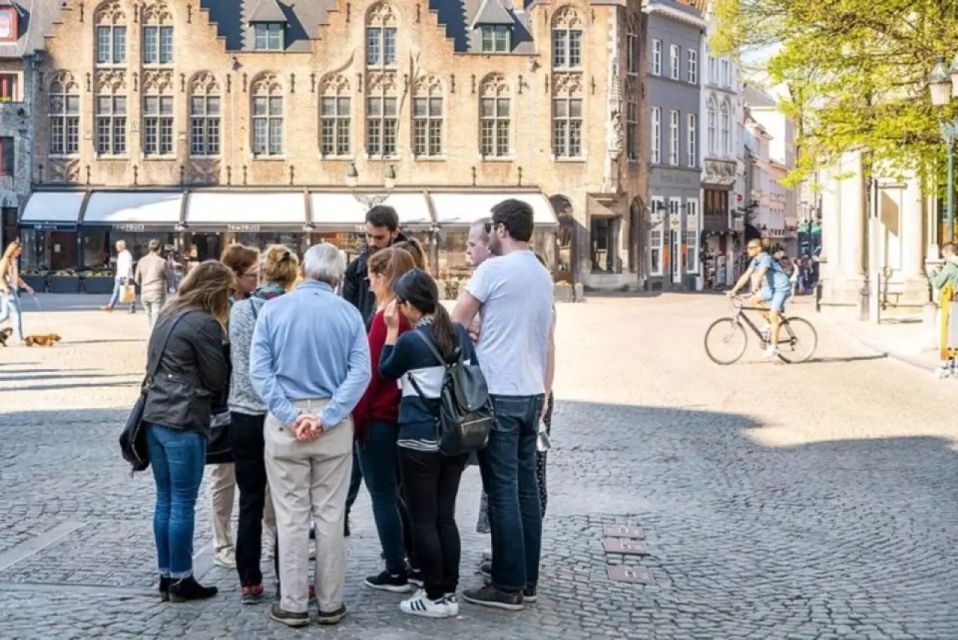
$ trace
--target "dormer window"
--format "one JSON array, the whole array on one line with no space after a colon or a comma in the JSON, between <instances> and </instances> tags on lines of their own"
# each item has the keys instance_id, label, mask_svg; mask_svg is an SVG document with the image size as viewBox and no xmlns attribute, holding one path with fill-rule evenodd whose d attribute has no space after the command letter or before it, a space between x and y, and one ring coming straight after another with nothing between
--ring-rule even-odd
<instances>
[{"instance_id":1,"label":"dormer window","mask_svg":"<svg viewBox=\"0 0 958 640\"><path fill-rule=\"evenodd\" d=\"M255 45L255 50L260 51L280 51L284 49L284 24L280 23L254 23Z\"/></svg>"},{"instance_id":2,"label":"dormer window","mask_svg":"<svg viewBox=\"0 0 958 640\"><path fill-rule=\"evenodd\" d=\"M18 16L17 9L12 6L2 6L0 9L0 42L15 42L18 38Z\"/></svg>"},{"instance_id":3,"label":"dormer window","mask_svg":"<svg viewBox=\"0 0 958 640\"><path fill-rule=\"evenodd\" d=\"M508 53L511 49L511 31L508 25L480 25L481 39L481 53Z\"/></svg>"}]
</instances>

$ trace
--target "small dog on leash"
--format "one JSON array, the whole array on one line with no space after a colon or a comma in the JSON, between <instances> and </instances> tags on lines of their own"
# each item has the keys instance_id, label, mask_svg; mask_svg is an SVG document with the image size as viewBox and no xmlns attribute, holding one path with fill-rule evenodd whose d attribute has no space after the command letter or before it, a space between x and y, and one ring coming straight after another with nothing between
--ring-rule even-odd
<instances>
[{"instance_id":1,"label":"small dog on leash","mask_svg":"<svg viewBox=\"0 0 958 640\"><path fill-rule=\"evenodd\" d=\"M9 339L13 332L12 328L8 327L0 330L0 343L3 347L7 347L6 341Z\"/></svg>"},{"instance_id":2,"label":"small dog on leash","mask_svg":"<svg viewBox=\"0 0 958 640\"><path fill-rule=\"evenodd\" d=\"M29 347L32 346L42 346L51 347L62 339L58 334L50 333L52 334L40 335L35 335L27 336L25 340L25 345Z\"/></svg>"}]
</instances>

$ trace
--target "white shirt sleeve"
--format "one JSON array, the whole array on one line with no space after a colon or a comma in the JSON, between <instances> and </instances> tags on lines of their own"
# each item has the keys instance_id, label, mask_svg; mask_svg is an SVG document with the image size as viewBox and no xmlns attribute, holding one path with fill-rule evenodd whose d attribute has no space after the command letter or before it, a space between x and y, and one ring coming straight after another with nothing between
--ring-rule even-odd
<instances>
[{"instance_id":1,"label":"white shirt sleeve","mask_svg":"<svg viewBox=\"0 0 958 640\"><path fill-rule=\"evenodd\" d=\"M490 259L485 262L478 267L469 281L466 286L466 290L477 300L482 303L486 302L492 293L495 287L495 266Z\"/></svg>"}]
</instances>

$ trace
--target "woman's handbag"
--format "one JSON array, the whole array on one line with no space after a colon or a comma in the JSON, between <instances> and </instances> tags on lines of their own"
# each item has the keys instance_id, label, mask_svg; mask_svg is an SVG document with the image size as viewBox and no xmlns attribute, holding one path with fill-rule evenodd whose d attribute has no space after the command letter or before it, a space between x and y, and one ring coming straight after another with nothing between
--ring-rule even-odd
<instances>
[{"instance_id":1,"label":"woman's handbag","mask_svg":"<svg viewBox=\"0 0 958 640\"><path fill-rule=\"evenodd\" d=\"M153 339L160 341L161 346L155 358L149 368L141 386L141 392L127 420L124 428L119 437L119 443L122 456L132 467L132 472L142 471L149 467L149 457L146 442L146 427L142 419L145 407L148 390L159 368L163 353L175 327L187 313L182 313L171 322L161 335L154 334Z\"/></svg>"},{"instance_id":2,"label":"woman's handbag","mask_svg":"<svg viewBox=\"0 0 958 640\"><path fill-rule=\"evenodd\" d=\"M221 464L234 462L230 432L231 416L228 406L228 400L230 392L231 368L231 361L229 344L224 346L226 361L230 364L226 380L226 384L223 389L214 400L208 441L206 451L205 464Z\"/></svg>"}]
</instances>

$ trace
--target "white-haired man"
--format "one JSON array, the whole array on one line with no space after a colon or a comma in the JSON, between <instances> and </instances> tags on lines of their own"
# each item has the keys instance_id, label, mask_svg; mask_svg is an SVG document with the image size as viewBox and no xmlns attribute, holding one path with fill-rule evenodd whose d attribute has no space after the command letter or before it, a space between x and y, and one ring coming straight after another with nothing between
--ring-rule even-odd
<instances>
[{"instance_id":1,"label":"white-haired man","mask_svg":"<svg viewBox=\"0 0 958 640\"><path fill-rule=\"evenodd\" d=\"M133 269L134 260L124 240L118 240L115 245L117 254L116 269L114 284L114 288L109 303L100 309L111 313L119 301L125 286L132 283L134 274ZM135 299L130 303L129 312L134 314L135 310Z\"/></svg>"},{"instance_id":2,"label":"white-haired man","mask_svg":"<svg viewBox=\"0 0 958 640\"><path fill-rule=\"evenodd\" d=\"M343 519L352 463L353 427L350 414L366 389L372 371L364 322L357 308L334 293L346 270L345 259L335 246L321 243L308 249L302 267L305 280L295 291L266 303L255 326L250 358L250 380L269 410L264 429L266 469L277 521L282 599L270 609L270 618L293 627L308 625L308 551L310 519L316 523L316 590L320 624L336 624L347 614L343 601L345 562Z\"/></svg>"}]
</instances>

